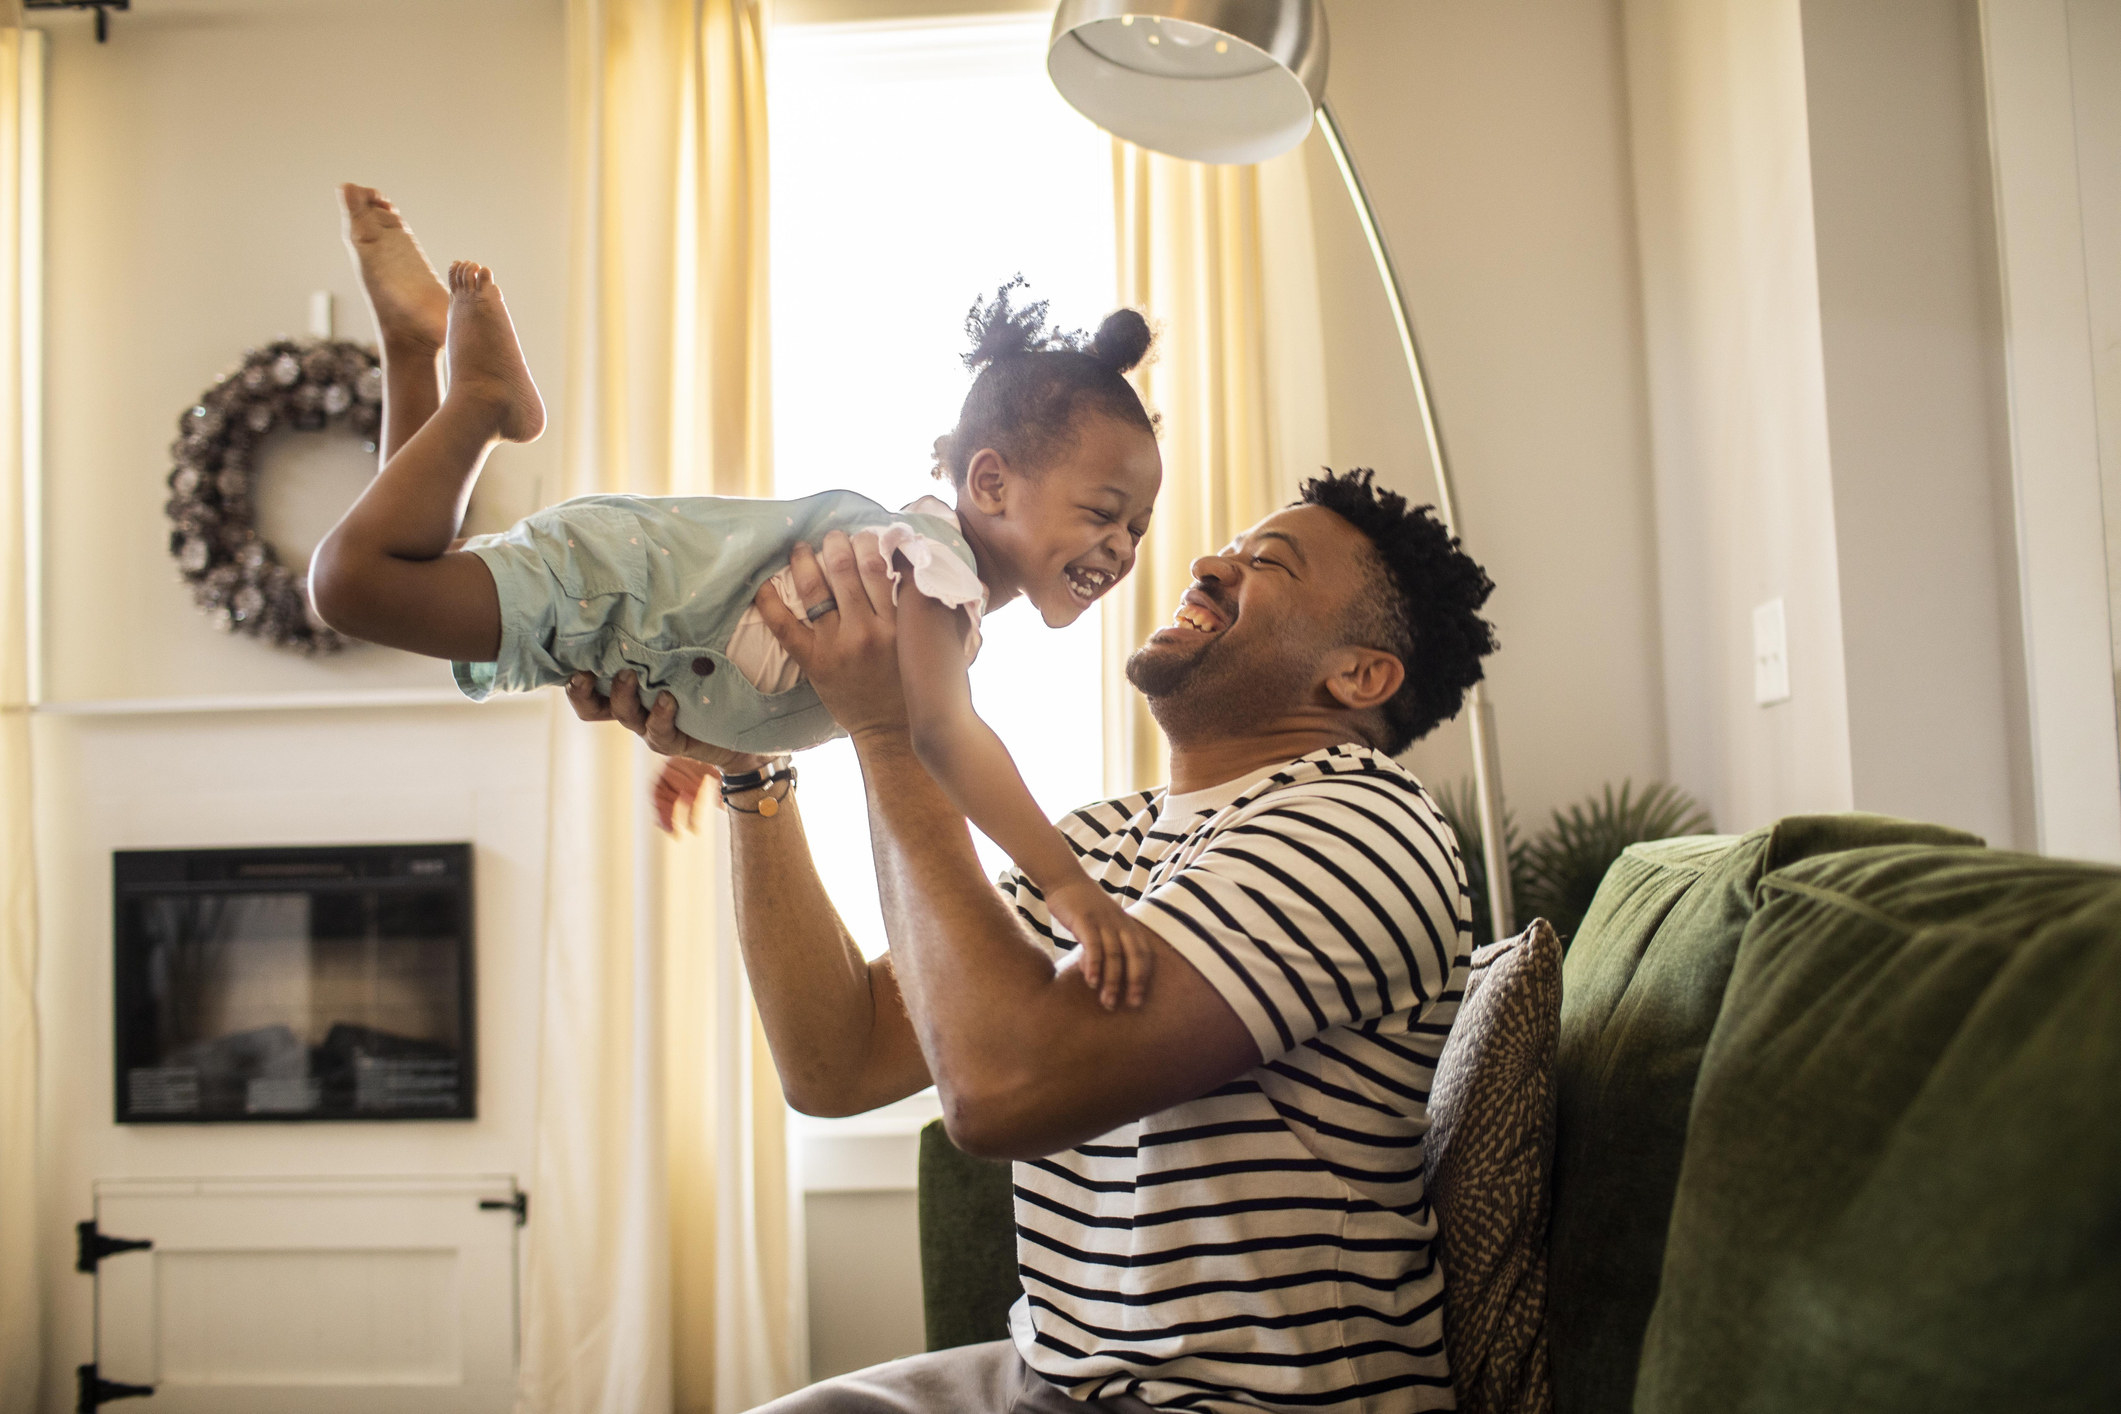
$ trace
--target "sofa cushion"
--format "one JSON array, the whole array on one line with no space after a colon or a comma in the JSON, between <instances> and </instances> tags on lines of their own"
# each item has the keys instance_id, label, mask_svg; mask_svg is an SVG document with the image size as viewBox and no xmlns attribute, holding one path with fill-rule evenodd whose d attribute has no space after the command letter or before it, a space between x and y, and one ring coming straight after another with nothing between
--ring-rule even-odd
<instances>
[{"instance_id":1,"label":"sofa cushion","mask_svg":"<svg viewBox=\"0 0 2121 1414\"><path fill-rule=\"evenodd\" d=\"M1552 1217L1548 1330L1559 1408L1566 1414L1621 1414L1631 1408L1642 1337L1655 1301L1696 1076L1762 876L1796 861L1860 846L1897 843L1979 846L1979 840L1956 831L1874 815L1792 817L1742 837L1695 837L1633 847L1611 868L1567 957L1557 1068L1558 1118Z\"/></svg>"},{"instance_id":2,"label":"sofa cushion","mask_svg":"<svg viewBox=\"0 0 2121 1414\"><path fill-rule=\"evenodd\" d=\"M1646 1414L1712 1408L1743 1413L1971 1409L2050 1411L2121 1408L2121 1103L2121 871L2026 856L1961 850L1873 849L1798 864L1766 880L1701 1071L1655 1312L1645 1341L1636 1408Z\"/></svg>"},{"instance_id":3,"label":"sofa cushion","mask_svg":"<svg viewBox=\"0 0 2121 1414\"><path fill-rule=\"evenodd\" d=\"M952 1144L940 1119L924 1125L918 1140L918 1219L926 1342L929 1351L1007 1338L1009 1308L1022 1294L1016 1254L1011 1165L968 1156Z\"/></svg>"},{"instance_id":4,"label":"sofa cushion","mask_svg":"<svg viewBox=\"0 0 2121 1414\"><path fill-rule=\"evenodd\" d=\"M1554 1124L1554 1056L1561 997L1561 944L1546 920L1537 920L1521 934L1475 951L1462 1002L1437 1065L1430 1100L1431 1125L1425 1151L1427 1189L1438 1218L1437 1253L1445 1271L1445 1338L1461 1412L1472 1414L1546 1414L1553 1406L1544 1324L1547 1272L1546 1232Z\"/></svg>"}]
</instances>

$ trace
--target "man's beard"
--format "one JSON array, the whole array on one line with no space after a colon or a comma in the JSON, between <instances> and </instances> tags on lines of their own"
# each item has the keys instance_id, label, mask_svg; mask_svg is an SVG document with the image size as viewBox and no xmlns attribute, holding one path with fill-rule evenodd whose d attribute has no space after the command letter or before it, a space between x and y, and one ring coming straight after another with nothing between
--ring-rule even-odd
<instances>
[{"instance_id":1,"label":"man's beard","mask_svg":"<svg viewBox=\"0 0 2121 1414\"><path fill-rule=\"evenodd\" d=\"M1153 704L1183 690L1189 681L1199 673L1216 645L1212 640L1200 645L1199 651L1187 656L1160 652L1156 646L1145 644L1130 655L1125 665L1126 679Z\"/></svg>"},{"instance_id":2,"label":"man's beard","mask_svg":"<svg viewBox=\"0 0 2121 1414\"><path fill-rule=\"evenodd\" d=\"M1305 680L1305 666L1315 667L1315 655L1310 663L1242 661L1225 650L1225 639L1219 634L1190 654L1171 653L1147 643L1129 656L1125 668L1128 681L1145 696L1151 713L1173 746L1259 730L1285 706L1291 683ZM1249 644L1254 659L1263 644Z\"/></svg>"}]
</instances>

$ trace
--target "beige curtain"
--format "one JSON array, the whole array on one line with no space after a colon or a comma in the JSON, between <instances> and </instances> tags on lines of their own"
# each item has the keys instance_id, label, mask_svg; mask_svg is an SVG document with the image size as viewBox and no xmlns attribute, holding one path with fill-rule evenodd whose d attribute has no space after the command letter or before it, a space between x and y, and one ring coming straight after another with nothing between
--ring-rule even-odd
<instances>
[{"instance_id":1,"label":"beige curtain","mask_svg":"<svg viewBox=\"0 0 2121 1414\"><path fill-rule=\"evenodd\" d=\"M0 11L0 1410L32 1409L37 1403L42 1334L37 1261L36 1142L39 1074L36 994L38 958L31 754L32 533L33 479L37 474L29 422L35 408L38 202L43 35L22 29L15 5Z\"/></svg>"},{"instance_id":2,"label":"beige curtain","mask_svg":"<svg viewBox=\"0 0 2121 1414\"><path fill-rule=\"evenodd\" d=\"M1259 166L1212 166L1169 158L1114 140L1119 301L1144 309L1158 329L1157 352L1137 380L1149 405L1163 417L1164 486L1136 567L1106 612L1106 784L1115 793L1164 783L1168 778L1168 751L1141 699L1123 679L1125 657L1168 618L1190 578L1189 563L1293 497L1296 483L1329 458L1317 278L1303 148Z\"/></svg>"},{"instance_id":3,"label":"beige curtain","mask_svg":"<svg viewBox=\"0 0 2121 1414\"><path fill-rule=\"evenodd\" d=\"M539 1099L524 1291L523 1372L517 1407L528 1414L736 1413L796 1386L805 1363L781 1097L741 972L714 829L675 843L655 834L645 804L651 761L623 732L586 729L561 712L551 740L551 832L543 966ZM761 494L771 485L766 306L766 156L763 0L569 0L573 247L568 368L562 415L564 493Z\"/></svg>"}]
</instances>

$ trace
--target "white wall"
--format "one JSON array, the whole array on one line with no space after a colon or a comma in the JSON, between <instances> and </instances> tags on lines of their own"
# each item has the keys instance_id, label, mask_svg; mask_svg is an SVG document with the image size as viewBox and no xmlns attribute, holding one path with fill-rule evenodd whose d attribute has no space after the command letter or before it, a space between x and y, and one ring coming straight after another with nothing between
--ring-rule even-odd
<instances>
[{"instance_id":1,"label":"white wall","mask_svg":"<svg viewBox=\"0 0 2121 1414\"><path fill-rule=\"evenodd\" d=\"M2093 342L2087 292L2088 225L2078 228L2079 157L2071 131L2110 127L2096 103L2073 113L2063 0L1985 8L1972 0L1626 0L1633 135L1655 445L1674 775L1713 801L1720 824L1737 829L1797 810L1862 809L1948 822L2005 845L2108 857L2121 848L2105 580L2099 549ZM1788 602L1792 698L1761 708L1750 693L1751 607L1774 596ZM2102 168L2083 179L2087 209L2113 185ZM2088 21L2079 59L2106 41Z\"/></svg>"},{"instance_id":2,"label":"white wall","mask_svg":"<svg viewBox=\"0 0 2121 1414\"><path fill-rule=\"evenodd\" d=\"M112 18L110 43L96 46L84 22L55 22L49 108L45 440L47 699L66 700L448 685L431 661L369 649L311 662L217 633L174 584L161 486L177 416L250 347L305 329L310 292L335 291L344 336L372 338L358 283L339 240L335 184L350 179L378 186L406 211L435 261L474 256L496 269L533 368L557 392L565 308L565 145L560 0L164 0ZM550 435L535 446L497 452L480 513L485 523L506 525L535 503L535 481L551 477L561 439Z\"/></svg>"},{"instance_id":3,"label":"white wall","mask_svg":"<svg viewBox=\"0 0 2121 1414\"><path fill-rule=\"evenodd\" d=\"M1489 662L1507 799L1525 827L1610 780L1663 778L1667 755L1646 414L1620 29L1614 0L1465 4L1452 0L1328 0L1333 55L1328 91L1402 274L1456 480L1463 539L1498 585L1489 607L1503 647ZM1310 140L1334 465L1374 465L1386 482L1419 502L1433 500L1433 483L1385 300L1339 179L1315 134ZM1462 722L1442 729L1407 758L1432 786L1471 775Z\"/></svg>"},{"instance_id":4,"label":"white wall","mask_svg":"<svg viewBox=\"0 0 2121 1414\"><path fill-rule=\"evenodd\" d=\"M823 1380L924 1351L926 1338L920 1263L917 1191L910 1186L901 1189L808 1193L804 1207L805 1241L808 1258L808 1318L810 1333L810 1380Z\"/></svg>"},{"instance_id":5,"label":"white wall","mask_svg":"<svg viewBox=\"0 0 2121 1414\"><path fill-rule=\"evenodd\" d=\"M2033 843L2034 825L2018 620L2008 435L1980 28L1971 0L1806 0L1802 7L1806 105L1853 796L1858 809L1960 825L2000 845Z\"/></svg>"},{"instance_id":6,"label":"white wall","mask_svg":"<svg viewBox=\"0 0 2121 1414\"><path fill-rule=\"evenodd\" d=\"M1853 799L1813 223L1801 29L1795 0L1629 0L1625 7L1630 114L1656 472L1657 538L1672 776L1707 803L1720 829L1745 829L1791 812L1849 809ZM1786 606L1792 697L1771 709L1754 706L1750 638L1753 607L1779 596Z\"/></svg>"},{"instance_id":7,"label":"white wall","mask_svg":"<svg viewBox=\"0 0 2121 1414\"><path fill-rule=\"evenodd\" d=\"M44 959L41 986L48 1410L71 1409L71 1367L90 1358L90 1280L71 1271L70 1223L89 1215L90 1183L106 1176L528 1172L544 851L547 700L517 705L84 716L49 709L37 720ZM563 66L560 0L164 0L112 17L110 43L96 46L82 16L39 18L55 35L50 73L45 500L47 707L155 699L448 688L446 666L368 648L316 663L214 632L177 582L164 545L165 450L176 415L249 346L304 328L309 291L337 292L342 335L367 338L366 315L337 236L333 183L348 178L377 184L405 205L436 259L476 254L500 271L533 363L557 388L565 272ZM126 1127L111 1124L110 852L121 847L470 839L478 878L479 1118L469 1122ZM480 514L510 520L530 501L558 443L551 439L500 464Z\"/></svg>"},{"instance_id":8,"label":"white wall","mask_svg":"<svg viewBox=\"0 0 2121 1414\"><path fill-rule=\"evenodd\" d=\"M1990 159L1990 90L1977 0L1653 0L1486 6L1329 0L1335 52L1329 88L1404 274L1458 480L1467 546L1491 568L1503 652L1491 664L1508 796L1525 826L1605 780L1665 776L1702 798L1721 828L1744 829L1792 812L1867 809L1949 822L2008 846L2092 849L2043 817L2043 768L2024 623L2045 622L2034 594L2060 592L2026 535L2027 400L2007 388L2004 276ZM1377 465L1398 488L1426 498L1430 480L1382 299L1329 164L1312 151L1334 461ZM2102 378L2116 367L2101 213L2120 189L2107 173L2109 5L2043 0L2035 9L2069 15L2063 61L2078 68L2073 162L2081 177L2090 352ZM1792 697L1764 708L1753 698L1753 609L1774 598L1785 604ZM1433 784L1467 773L1464 735L1455 723L1409 757ZM2087 725L2106 716L2048 687L2046 709ZM2109 624L2077 586L2060 612ZM2038 253L2065 236L2048 222L2020 235ZM2048 105L2069 120L2068 79L2050 76ZM2049 778L2047 815L2080 811Z\"/></svg>"},{"instance_id":9,"label":"white wall","mask_svg":"<svg viewBox=\"0 0 2121 1414\"><path fill-rule=\"evenodd\" d=\"M2090 309L2106 549L2110 640L2117 678L2121 682L2121 5L2109 0L2068 0L2067 13L2088 305Z\"/></svg>"},{"instance_id":10,"label":"white wall","mask_svg":"<svg viewBox=\"0 0 2121 1414\"><path fill-rule=\"evenodd\" d=\"M2121 862L2121 759L2117 759L2110 586L2102 518L2100 376L2112 368L2097 346L2113 329L2109 276L2089 267L2113 249L2108 239L2088 239L2112 220L2110 186L2085 180L2083 159L2111 158L2111 131L2099 114L2096 89L2079 106L2073 69L2100 70L2111 57L2111 40L2064 0L1981 3L2002 302L2032 781L2041 850Z\"/></svg>"}]
</instances>

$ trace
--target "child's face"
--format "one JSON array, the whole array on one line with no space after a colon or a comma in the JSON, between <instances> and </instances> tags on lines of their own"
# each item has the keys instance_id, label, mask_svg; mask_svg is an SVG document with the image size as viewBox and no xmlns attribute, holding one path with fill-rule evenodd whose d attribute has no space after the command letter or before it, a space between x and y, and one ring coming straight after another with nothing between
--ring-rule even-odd
<instances>
[{"instance_id":1,"label":"child's face","mask_svg":"<svg viewBox=\"0 0 2121 1414\"><path fill-rule=\"evenodd\" d=\"M1134 567L1137 544L1146 531L1161 479L1161 457L1152 433L1103 414L1086 414L1077 421L1073 447L1049 465L1027 474L1004 467L984 478L975 464L966 488L984 516L984 539L1003 558L1007 584L989 588L1021 590L1050 628L1067 626L1120 581Z\"/></svg>"}]
</instances>

